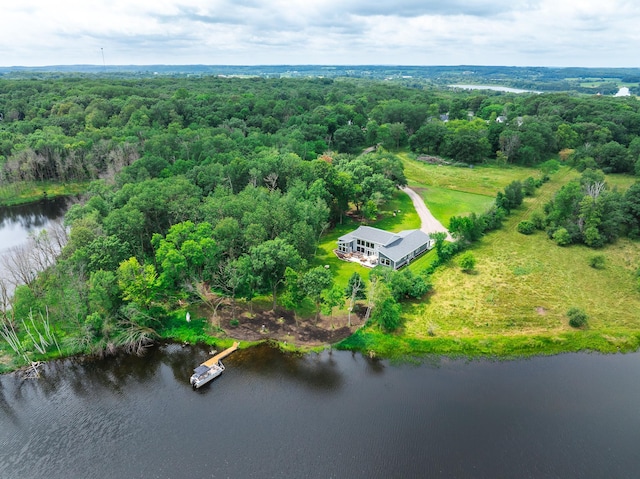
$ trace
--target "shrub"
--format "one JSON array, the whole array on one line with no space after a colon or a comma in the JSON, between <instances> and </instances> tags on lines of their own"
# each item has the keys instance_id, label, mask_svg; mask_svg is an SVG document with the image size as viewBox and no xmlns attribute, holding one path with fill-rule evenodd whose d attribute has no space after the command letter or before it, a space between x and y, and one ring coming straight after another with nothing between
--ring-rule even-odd
<instances>
[{"instance_id":1,"label":"shrub","mask_svg":"<svg viewBox=\"0 0 640 479\"><path fill-rule=\"evenodd\" d=\"M534 211L531 215L530 220L533 224L536 229L542 231L545 229L545 219L543 214L539 211Z\"/></svg>"},{"instance_id":2,"label":"shrub","mask_svg":"<svg viewBox=\"0 0 640 479\"><path fill-rule=\"evenodd\" d=\"M239 320L237 319L231 319L229 322L230 326L235 327L239 326Z\"/></svg>"},{"instance_id":3,"label":"shrub","mask_svg":"<svg viewBox=\"0 0 640 479\"><path fill-rule=\"evenodd\" d=\"M571 237L568 231L564 228L558 228L553 234L553 238L556 243L560 246L565 246L571 244Z\"/></svg>"},{"instance_id":4,"label":"shrub","mask_svg":"<svg viewBox=\"0 0 640 479\"><path fill-rule=\"evenodd\" d=\"M534 223L530 221L525 220L520 222L517 226L517 231L522 234L527 235L533 234L536 228L535 227Z\"/></svg>"},{"instance_id":5,"label":"shrub","mask_svg":"<svg viewBox=\"0 0 640 479\"><path fill-rule=\"evenodd\" d=\"M587 325L587 316L585 312L579 308L575 307L571 307L567 312L567 316L569 317L569 323L571 327L577 328L581 328Z\"/></svg>"},{"instance_id":6,"label":"shrub","mask_svg":"<svg viewBox=\"0 0 640 479\"><path fill-rule=\"evenodd\" d=\"M605 256L601 254L598 254L593 256L589 258L589 264L592 268L597 269L603 269L605 266Z\"/></svg>"},{"instance_id":7,"label":"shrub","mask_svg":"<svg viewBox=\"0 0 640 479\"><path fill-rule=\"evenodd\" d=\"M595 226L589 226L584 232L584 241L586 245L595 248L599 248L604 246L604 240Z\"/></svg>"},{"instance_id":8,"label":"shrub","mask_svg":"<svg viewBox=\"0 0 640 479\"><path fill-rule=\"evenodd\" d=\"M401 306L391 297L389 297L376 306L371 318L378 322L387 332L391 332L397 329L401 323L402 314Z\"/></svg>"},{"instance_id":9,"label":"shrub","mask_svg":"<svg viewBox=\"0 0 640 479\"><path fill-rule=\"evenodd\" d=\"M459 265L463 271L472 271L476 265L476 261L475 257L472 252L468 251L461 255L458 261Z\"/></svg>"},{"instance_id":10,"label":"shrub","mask_svg":"<svg viewBox=\"0 0 640 479\"><path fill-rule=\"evenodd\" d=\"M531 197L535 195L536 184L536 180L532 177L529 177L524 180L523 184L523 188L525 196Z\"/></svg>"}]
</instances>

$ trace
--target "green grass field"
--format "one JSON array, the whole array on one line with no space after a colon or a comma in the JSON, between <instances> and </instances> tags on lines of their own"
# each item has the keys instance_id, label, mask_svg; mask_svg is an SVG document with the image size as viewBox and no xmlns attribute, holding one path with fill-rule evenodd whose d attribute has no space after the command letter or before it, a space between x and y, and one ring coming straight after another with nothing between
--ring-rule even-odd
<instances>
[{"instance_id":1,"label":"green grass field","mask_svg":"<svg viewBox=\"0 0 640 479\"><path fill-rule=\"evenodd\" d=\"M579 174L564 167L507 219L501 230L488 234L471 249L477 260L474 274L463 273L454 260L449 265L439 268L432 276L433 290L424 300L403 303L404 327L398 334L386 335L372 329L361 330L339 346L375 352L385 356L410 356L414 354L493 355L501 357L583 350L596 350L610 352L636 350L640 344L640 295L634 273L640 266L640 243L624 239L601 250L594 250L583 246L559 247L541 231L527 237L517 232L517 224L542 208L565 183ZM437 218L445 224L452 215L483 211L492 201L497 191L513 180L540 175L536 170L523 168L500 169L491 167L469 169L421 164L406 157L404 161L409 185L421 193ZM582 331L569 327L566 311L573 306L581 308L588 314L588 327ZM636 179L613 174L607 178L608 184L623 191ZM605 268L598 270L589 266L589 258L602 253L606 258ZM419 260L428 260L429 254Z\"/></svg>"}]
</instances>

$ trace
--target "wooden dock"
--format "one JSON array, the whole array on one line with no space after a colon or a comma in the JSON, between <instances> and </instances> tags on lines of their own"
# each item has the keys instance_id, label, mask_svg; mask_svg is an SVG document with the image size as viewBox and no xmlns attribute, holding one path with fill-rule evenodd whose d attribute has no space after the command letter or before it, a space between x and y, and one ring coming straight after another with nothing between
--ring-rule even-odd
<instances>
[{"instance_id":1,"label":"wooden dock","mask_svg":"<svg viewBox=\"0 0 640 479\"><path fill-rule=\"evenodd\" d=\"M208 360L202 363L202 366L211 367L218 364L219 361L232 353L238 349L239 342L234 342L233 346L232 346L221 352L217 354Z\"/></svg>"}]
</instances>

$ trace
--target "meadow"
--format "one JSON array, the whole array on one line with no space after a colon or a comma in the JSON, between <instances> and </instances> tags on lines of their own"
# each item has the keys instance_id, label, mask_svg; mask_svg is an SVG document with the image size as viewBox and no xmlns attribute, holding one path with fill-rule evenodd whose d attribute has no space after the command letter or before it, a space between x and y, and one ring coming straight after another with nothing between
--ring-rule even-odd
<instances>
[{"instance_id":1,"label":"meadow","mask_svg":"<svg viewBox=\"0 0 640 479\"><path fill-rule=\"evenodd\" d=\"M430 353L443 354L514 356L581 350L618 351L636 350L640 343L640 295L634 273L640 266L640 243L622 239L598 251L579 245L559 247L542 232L527 236L517 233L516 225L548 202L562 185L578 174L564 166L517 210L513 211L500 230L488 234L470 248L478 263L471 274L463 272L454 259L448 264L437 269L432 276L433 290L424 299L403 304L404 328L392 336L372 330L363 330L343 343L342 347L353 347L392 356ZM490 203L485 200L515 179L522 180L529 176L539 177L542 172L526 168L477 167L470 169L424 164L405 157L405 170L411 187L421 192L427 205L445 226L452 214L478 213ZM571 306L583 309L588 314L588 327L578 330L570 327L566 313ZM609 184L623 191L635 180L621 175L606 178ZM601 269L593 269L588 262L596 254L605 255L605 266Z\"/></svg>"}]
</instances>

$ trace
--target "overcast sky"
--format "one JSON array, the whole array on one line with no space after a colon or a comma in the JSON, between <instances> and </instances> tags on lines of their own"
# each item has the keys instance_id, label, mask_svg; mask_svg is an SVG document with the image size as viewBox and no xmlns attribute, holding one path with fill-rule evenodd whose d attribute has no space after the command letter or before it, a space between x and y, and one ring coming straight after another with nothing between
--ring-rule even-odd
<instances>
[{"instance_id":1,"label":"overcast sky","mask_svg":"<svg viewBox=\"0 0 640 479\"><path fill-rule=\"evenodd\" d=\"M640 54L640 0L238 0L1 0L0 66L25 65L102 64L102 51L107 65L138 64L314 64L475 65L639 67Z\"/></svg>"}]
</instances>

